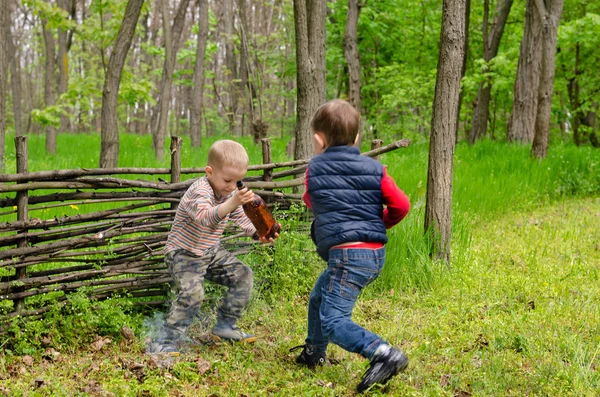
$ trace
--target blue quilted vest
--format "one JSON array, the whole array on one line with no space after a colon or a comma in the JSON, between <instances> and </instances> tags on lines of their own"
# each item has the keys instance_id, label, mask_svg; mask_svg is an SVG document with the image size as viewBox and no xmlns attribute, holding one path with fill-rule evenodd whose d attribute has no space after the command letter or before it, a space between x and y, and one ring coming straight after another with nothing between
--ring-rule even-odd
<instances>
[{"instance_id":1,"label":"blue quilted vest","mask_svg":"<svg viewBox=\"0 0 600 397\"><path fill-rule=\"evenodd\" d=\"M308 191L315 218L312 227L311 234L316 245L318 254L327 262L329 249L336 245L354 241L387 243L386 229L382 219L383 213L383 196L381 190L381 183L383 175L383 166L377 161L369 157L361 155L358 149L352 146L335 146L327 149L324 153L312 158L308 166Z\"/></svg>"}]
</instances>

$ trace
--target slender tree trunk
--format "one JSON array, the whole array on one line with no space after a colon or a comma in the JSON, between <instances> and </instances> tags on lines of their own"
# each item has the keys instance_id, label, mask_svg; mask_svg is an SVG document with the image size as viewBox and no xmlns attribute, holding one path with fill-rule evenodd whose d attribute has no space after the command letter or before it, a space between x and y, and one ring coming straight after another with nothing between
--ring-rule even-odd
<instances>
[{"instance_id":1,"label":"slender tree trunk","mask_svg":"<svg viewBox=\"0 0 600 397\"><path fill-rule=\"evenodd\" d=\"M208 0L198 0L199 18L199 27L197 37L196 59L194 68L193 79L193 87L191 91L190 106L191 117L190 122L190 127L191 143L192 147L200 147L202 144L201 130L203 98L204 82L204 69L205 57L208 34Z\"/></svg>"},{"instance_id":2,"label":"slender tree trunk","mask_svg":"<svg viewBox=\"0 0 600 397\"><path fill-rule=\"evenodd\" d=\"M502 0L497 3L493 21L488 33L487 23L483 23L484 59L486 63L484 73L488 72L488 63L497 56L499 47L509 13L514 0ZM490 78L479 85L476 103L473 114L472 126L469 135L469 143L472 144L479 138L486 135L488 126L489 114L489 108L491 97L492 82ZM484 22L488 20L489 8L487 5L489 0L485 0Z\"/></svg>"},{"instance_id":3,"label":"slender tree trunk","mask_svg":"<svg viewBox=\"0 0 600 397\"><path fill-rule=\"evenodd\" d=\"M10 27L8 19L8 6L4 3L0 8L0 174L5 173L5 151L6 129L6 94L8 67L8 34L10 31Z\"/></svg>"},{"instance_id":4,"label":"slender tree trunk","mask_svg":"<svg viewBox=\"0 0 600 397\"><path fill-rule=\"evenodd\" d=\"M583 117L583 113L580 107L580 94L579 77L581 73L579 68L580 60L580 44L576 42L575 49L575 61L573 73L573 77L570 78L567 87L568 94L572 112L572 126L574 142L578 147L583 143L583 139L580 128Z\"/></svg>"},{"instance_id":5,"label":"slender tree trunk","mask_svg":"<svg viewBox=\"0 0 600 397\"><path fill-rule=\"evenodd\" d=\"M296 142L294 151L295 159L306 159L312 157L312 133L309 125L312 117L318 107L325 102L326 97L325 90L325 34L326 0L294 0L294 12L296 39L297 85L297 116L295 132Z\"/></svg>"},{"instance_id":6,"label":"slender tree trunk","mask_svg":"<svg viewBox=\"0 0 600 397\"><path fill-rule=\"evenodd\" d=\"M153 131L153 142L156 158L160 160L164 159L164 146L167 129L173 82L173 76L175 65L176 56L179 46L180 40L185 22L185 18L189 0L181 0L178 7L177 12L172 25L168 4L168 0L162 0L163 29L165 48L165 57L158 101L155 109L156 115Z\"/></svg>"},{"instance_id":7,"label":"slender tree trunk","mask_svg":"<svg viewBox=\"0 0 600 397\"><path fill-rule=\"evenodd\" d=\"M11 87L13 103L14 124L15 136L22 136L21 88L21 78L18 58L20 55L17 51L14 44L10 26L11 26L10 10L7 8L8 22L6 25L6 43L8 54L8 61L10 65Z\"/></svg>"},{"instance_id":8,"label":"slender tree trunk","mask_svg":"<svg viewBox=\"0 0 600 397\"><path fill-rule=\"evenodd\" d=\"M531 143L534 135L536 116L542 54L542 36L540 14L535 4L536 0L527 0L525 17L524 34L521 43L517 72L514 87L514 97L512 111L507 130L507 141L514 142Z\"/></svg>"},{"instance_id":9,"label":"slender tree trunk","mask_svg":"<svg viewBox=\"0 0 600 397\"><path fill-rule=\"evenodd\" d=\"M117 113L118 97L121 76L127 55L131 45L140 13L144 0L129 0L126 9L113 49L111 53L104 83L101 117L101 151L99 164L100 168L116 168L118 164L119 146L118 123Z\"/></svg>"},{"instance_id":10,"label":"slender tree trunk","mask_svg":"<svg viewBox=\"0 0 600 397\"><path fill-rule=\"evenodd\" d=\"M59 72L58 79L58 87L57 96L60 100L61 95L67 92L68 86L69 61L68 54L68 32L60 27L58 30L58 45L57 58L56 60ZM60 130L63 132L69 131L70 120L63 112L60 117ZM60 8L66 11L68 11L70 0L58 0L57 3Z\"/></svg>"},{"instance_id":11,"label":"slender tree trunk","mask_svg":"<svg viewBox=\"0 0 600 397\"><path fill-rule=\"evenodd\" d=\"M590 126L590 131L589 136L590 142L594 148L600 148L600 141L596 132L598 127L597 118L598 111L599 105L598 107L598 102L594 102L593 106L594 110L589 112L586 118L586 125Z\"/></svg>"},{"instance_id":12,"label":"slender tree trunk","mask_svg":"<svg viewBox=\"0 0 600 397\"><path fill-rule=\"evenodd\" d=\"M240 124L238 114L238 92L237 88L238 72L236 57L234 49L234 20L235 14L233 10L233 0L224 0L223 10L223 14L225 46L225 65L227 69L226 82L227 80L228 99L227 104L228 106L227 115L229 122L230 131L235 134L239 131Z\"/></svg>"},{"instance_id":13,"label":"slender tree trunk","mask_svg":"<svg viewBox=\"0 0 600 397\"><path fill-rule=\"evenodd\" d=\"M461 68L461 72L460 76L461 82L464 77L466 72L469 49L469 36L470 20L471 0L466 0L465 5L465 32L464 47L464 51ZM456 124L455 131L456 135L455 140L457 143L459 139L460 116L463 99L463 91L464 90L460 89L457 108Z\"/></svg>"},{"instance_id":14,"label":"slender tree trunk","mask_svg":"<svg viewBox=\"0 0 600 397\"><path fill-rule=\"evenodd\" d=\"M437 75L432 118L429 154L427 191L425 219L425 231L431 233L433 245L432 254L437 259L441 259L450 264L451 221L453 158L455 146L456 110L459 95L461 66L464 48L465 30L465 0L444 0Z\"/></svg>"},{"instance_id":15,"label":"slender tree trunk","mask_svg":"<svg viewBox=\"0 0 600 397\"><path fill-rule=\"evenodd\" d=\"M42 23L43 35L46 49L45 70L45 84L44 99L46 107L55 105L55 79L54 75L55 55L55 42L51 30L47 28L47 21L43 18ZM51 125L47 125L46 127L46 145L45 143L46 152L52 154L56 153L56 128Z\"/></svg>"},{"instance_id":16,"label":"slender tree trunk","mask_svg":"<svg viewBox=\"0 0 600 397\"><path fill-rule=\"evenodd\" d=\"M564 0L536 0L536 5L541 16L542 34L543 39L542 46L542 57L537 111L535 127L535 133L531 150L531 156L541 159L547 156L550 135L551 113L551 107L553 94L556 57L556 47L558 28L559 22L563 11Z\"/></svg>"},{"instance_id":17,"label":"slender tree trunk","mask_svg":"<svg viewBox=\"0 0 600 397\"><path fill-rule=\"evenodd\" d=\"M361 113L361 72L360 59L357 44L357 34L358 22L362 5L359 0L348 0L348 7L345 31L343 40L344 52L348 68L348 75L349 79L348 86L348 101ZM363 123L361 118L359 133L359 139L357 143L357 147L361 148L362 140L362 129Z\"/></svg>"},{"instance_id":18,"label":"slender tree trunk","mask_svg":"<svg viewBox=\"0 0 600 397\"><path fill-rule=\"evenodd\" d=\"M242 122L241 135L252 135L254 121L256 117L254 106L255 91L253 88L250 73L251 69L250 64L249 44L251 32L248 20L248 5L246 0L238 0L238 4L239 20L240 24L239 28L240 32L240 66L239 70L240 80L239 89L240 97L245 98L244 112L242 118Z\"/></svg>"}]
</instances>

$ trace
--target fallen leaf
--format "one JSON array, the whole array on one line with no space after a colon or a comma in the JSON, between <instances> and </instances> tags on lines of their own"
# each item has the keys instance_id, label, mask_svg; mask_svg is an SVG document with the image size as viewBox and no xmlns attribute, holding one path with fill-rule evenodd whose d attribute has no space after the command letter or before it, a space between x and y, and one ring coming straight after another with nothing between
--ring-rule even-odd
<instances>
[{"instance_id":1,"label":"fallen leaf","mask_svg":"<svg viewBox=\"0 0 600 397\"><path fill-rule=\"evenodd\" d=\"M100 336L99 335L91 345L91 348L96 351L100 351L104 346L112 342L113 341L109 338L105 338Z\"/></svg>"},{"instance_id":2,"label":"fallen leaf","mask_svg":"<svg viewBox=\"0 0 600 397\"><path fill-rule=\"evenodd\" d=\"M44 358L51 361L58 361L58 358L59 360L61 354L59 352L52 348L49 348L44 352L43 357Z\"/></svg>"},{"instance_id":3,"label":"fallen leaf","mask_svg":"<svg viewBox=\"0 0 600 397\"><path fill-rule=\"evenodd\" d=\"M45 380L41 378L37 378L32 382L32 386L35 388L39 388L45 384Z\"/></svg>"},{"instance_id":4,"label":"fallen leaf","mask_svg":"<svg viewBox=\"0 0 600 397\"><path fill-rule=\"evenodd\" d=\"M123 336L124 336L126 340L130 341L130 342L135 340L135 335L133 331L128 327L125 324L121 329L120 331Z\"/></svg>"},{"instance_id":5,"label":"fallen leaf","mask_svg":"<svg viewBox=\"0 0 600 397\"><path fill-rule=\"evenodd\" d=\"M440 384L441 387L445 387L449 384L450 376L451 375L445 374L441 377Z\"/></svg>"},{"instance_id":6,"label":"fallen leaf","mask_svg":"<svg viewBox=\"0 0 600 397\"><path fill-rule=\"evenodd\" d=\"M31 367L32 365L33 367L34 360L31 356L27 355L26 355L22 357L22 362L26 365Z\"/></svg>"},{"instance_id":7,"label":"fallen leaf","mask_svg":"<svg viewBox=\"0 0 600 397\"><path fill-rule=\"evenodd\" d=\"M198 358L197 363L198 373L201 375L205 374L210 368L211 364L207 361L201 358Z\"/></svg>"},{"instance_id":8,"label":"fallen leaf","mask_svg":"<svg viewBox=\"0 0 600 397\"><path fill-rule=\"evenodd\" d=\"M470 397L472 394L470 392L462 390L455 390L454 395L454 397Z\"/></svg>"},{"instance_id":9,"label":"fallen leaf","mask_svg":"<svg viewBox=\"0 0 600 397\"><path fill-rule=\"evenodd\" d=\"M43 347L47 347L51 345L52 343L52 338L49 336L44 336L43 338L42 336L41 344Z\"/></svg>"}]
</instances>

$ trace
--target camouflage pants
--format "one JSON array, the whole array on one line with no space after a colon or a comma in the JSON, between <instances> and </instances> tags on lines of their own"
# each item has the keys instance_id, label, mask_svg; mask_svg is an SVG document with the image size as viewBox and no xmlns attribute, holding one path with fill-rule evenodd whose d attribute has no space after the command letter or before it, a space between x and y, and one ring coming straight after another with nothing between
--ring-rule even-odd
<instances>
[{"instance_id":1,"label":"camouflage pants","mask_svg":"<svg viewBox=\"0 0 600 397\"><path fill-rule=\"evenodd\" d=\"M249 301L253 284L253 273L251 269L226 250L217 245L207 251L205 255L198 256L186 250L178 250L167 253L165 257L165 262L173 279L173 285L177 294L172 302L167 318L167 328L180 334L184 334L194 318L198 313L204 297L204 279L228 287L224 301L218 312L218 320L220 325L232 326L241 316Z\"/></svg>"}]
</instances>

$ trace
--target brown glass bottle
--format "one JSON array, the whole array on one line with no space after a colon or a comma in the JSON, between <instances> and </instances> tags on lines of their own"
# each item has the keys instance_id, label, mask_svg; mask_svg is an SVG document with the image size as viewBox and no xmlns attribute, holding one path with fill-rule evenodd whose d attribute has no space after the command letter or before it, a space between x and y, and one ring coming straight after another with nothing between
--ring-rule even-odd
<instances>
[{"instance_id":1,"label":"brown glass bottle","mask_svg":"<svg viewBox=\"0 0 600 397\"><path fill-rule=\"evenodd\" d=\"M254 198L252 202L242 205L243 209L245 213L257 230L258 237L275 238L275 234L280 232L281 228L280 224L276 222L263 199L254 193ZM237 181L237 188L240 190L246 187L242 181Z\"/></svg>"}]
</instances>

